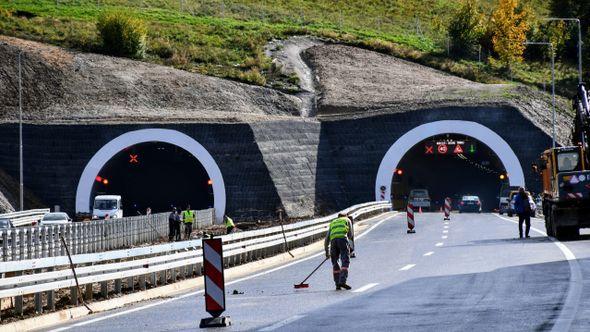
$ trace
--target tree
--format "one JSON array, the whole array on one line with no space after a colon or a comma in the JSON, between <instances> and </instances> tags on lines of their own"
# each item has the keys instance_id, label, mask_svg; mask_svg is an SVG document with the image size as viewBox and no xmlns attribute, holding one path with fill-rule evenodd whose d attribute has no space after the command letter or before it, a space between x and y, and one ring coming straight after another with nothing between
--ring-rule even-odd
<instances>
[{"instance_id":1,"label":"tree","mask_svg":"<svg viewBox=\"0 0 590 332\"><path fill-rule=\"evenodd\" d=\"M518 0L500 0L497 6L493 11L490 24L493 48L502 63L509 67L512 62L521 62L523 58L522 56L525 48L526 35L529 28L528 19L530 14L528 10L524 8L519 8L518 4Z\"/></svg>"},{"instance_id":2,"label":"tree","mask_svg":"<svg viewBox=\"0 0 590 332\"><path fill-rule=\"evenodd\" d=\"M451 40L451 46L452 54L459 56L467 55L474 52L480 40L484 33L483 20L483 15L480 13L475 0L466 0L454 15L449 23L448 30L449 36Z\"/></svg>"}]
</instances>

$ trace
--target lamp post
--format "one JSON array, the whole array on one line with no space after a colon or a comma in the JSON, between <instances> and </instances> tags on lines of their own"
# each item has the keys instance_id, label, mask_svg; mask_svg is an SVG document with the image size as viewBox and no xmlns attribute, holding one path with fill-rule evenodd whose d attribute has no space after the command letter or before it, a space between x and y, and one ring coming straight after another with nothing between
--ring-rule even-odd
<instances>
[{"instance_id":1,"label":"lamp post","mask_svg":"<svg viewBox=\"0 0 590 332\"><path fill-rule=\"evenodd\" d=\"M581 23L579 19L577 18L544 18L545 21L555 21L576 22L578 26L578 41L577 45L578 51L578 70L579 82L577 83L582 83L582 48L581 27Z\"/></svg>"},{"instance_id":2,"label":"lamp post","mask_svg":"<svg viewBox=\"0 0 590 332\"><path fill-rule=\"evenodd\" d=\"M19 189L20 207L20 211L24 211L24 196L23 173L23 149L22 110L22 66L21 62L22 56L22 51L19 51L18 56L18 78L19 88L18 94L19 102L19 176Z\"/></svg>"},{"instance_id":3,"label":"lamp post","mask_svg":"<svg viewBox=\"0 0 590 332\"><path fill-rule=\"evenodd\" d=\"M524 44L527 45L541 45L548 46L551 54L551 65L552 87L552 147L555 148L556 146L556 119L555 84L555 56L553 44L549 42L533 42L525 41Z\"/></svg>"}]
</instances>

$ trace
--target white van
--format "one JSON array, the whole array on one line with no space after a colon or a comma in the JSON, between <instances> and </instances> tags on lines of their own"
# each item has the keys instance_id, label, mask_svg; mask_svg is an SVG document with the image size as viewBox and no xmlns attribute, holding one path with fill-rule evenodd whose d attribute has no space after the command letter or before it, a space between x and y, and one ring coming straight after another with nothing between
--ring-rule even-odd
<instances>
[{"instance_id":1,"label":"white van","mask_svg":"<svg viewBox=\"0 0 590 332\"><path fill-rule=\"evenodd\" d=\"M109 219L114 218L123 218L123 213L122 204L120 195L99 195L95 197L93 208L93 219L104 219L108 215Z\"/></svg>"}]
</instances>

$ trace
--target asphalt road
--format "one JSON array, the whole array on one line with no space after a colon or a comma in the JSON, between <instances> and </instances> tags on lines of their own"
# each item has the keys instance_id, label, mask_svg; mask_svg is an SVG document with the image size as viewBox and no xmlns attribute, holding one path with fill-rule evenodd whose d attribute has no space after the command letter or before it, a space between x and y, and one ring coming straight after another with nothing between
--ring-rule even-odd
<instances>
[{"instance_id":1,"label":"asphalt road","mask_svg":"<svg viewBox=\"0 0 590 332\"><path fill-rule=\"evenodd\" d=\"M518 231L513 219L490 214L453 214L451 222L445 223L439 213L416 214L417 233L406 234L405 215L389 216L374 221L372 227L356 242L358 258L352 260L349 283L354 288L350 291L336 291L331 280L331 268L328 262L309 281L310 289L295 290L293 286L309 273L324 258L322 254L227 286L227 315L231 316L232 326L223 330L253 330L314 331L318 330L459 331L497 331L590 330L590 237L585 235L581 240L564 243L555 242L542 234L545 226L538 220L534 220L530 239L518 239ZM71 321L55 328L60 330L109 331L172 331L197 330L200 318L206 317L202 293L190 293L174 298L143 303ZM244 294L230 295L234 289Z\"/></svg>"}]
</instances>

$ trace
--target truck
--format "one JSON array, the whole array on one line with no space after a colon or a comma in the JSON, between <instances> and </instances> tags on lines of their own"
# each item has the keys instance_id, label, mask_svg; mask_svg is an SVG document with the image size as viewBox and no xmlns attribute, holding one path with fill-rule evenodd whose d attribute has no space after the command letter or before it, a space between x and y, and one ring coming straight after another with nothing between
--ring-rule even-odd
<instances>
[{"instance_id":1,"label":"truck","mask_svg":"<svg viewBox=\"0 0 590 332\"><path fill-rule=\"evenodd\" d=\"M94 202L92 215L92 219L105 219L108 215L108 218L123 218L123 213L122 200L120 195L99 195L95 197Z\"/></svg>"},{"instance_id":2,"label":"truck","mask_svg":"<svg viewBox=\"0 0 590 332\"><path fill-rule=\"evenodd\" d=\"M578 87L576 96L573 100L573 107L576 114L571 146L559 147L548 149L542 153L539 162L532 165L533 170L541 176L543 188L542 199L542 207L545 218L545 226L547 234L560 240L578 238L580 228L590 228L590 157L588 144L590 136L590 118L589 97L585 86L582 82Z\"/></svg>"}]
</instances>

